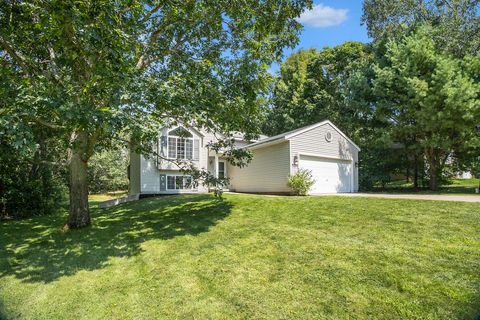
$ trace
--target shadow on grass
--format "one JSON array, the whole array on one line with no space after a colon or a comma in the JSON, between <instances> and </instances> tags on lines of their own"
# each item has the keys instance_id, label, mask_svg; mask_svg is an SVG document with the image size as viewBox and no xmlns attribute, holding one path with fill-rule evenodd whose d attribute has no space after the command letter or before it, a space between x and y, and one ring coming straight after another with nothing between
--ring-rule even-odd
<instances>
[{"instance_id":1,"label":"shadow on grass","mask_svg":"<svg viewBox=\"0 0 480 320\"><path fill-rule=\"evenodd\" d=\"M62 276L68 276L82 270L95 270L107 265L109 257L129 257L141 253L141 244L145 241L155 239L170 239L178 236L199 234L207 231L230 213L232 205L227 201L222 201L207 195L197 195L193 196L174 196L146 199L107 209L92 209L92 226L81 230L73 230L63 233L60 228L67 217L58 215L17 221L0 222L0 277L13 275L27 282L51 282Z\"/></svg>"}]
</instances>

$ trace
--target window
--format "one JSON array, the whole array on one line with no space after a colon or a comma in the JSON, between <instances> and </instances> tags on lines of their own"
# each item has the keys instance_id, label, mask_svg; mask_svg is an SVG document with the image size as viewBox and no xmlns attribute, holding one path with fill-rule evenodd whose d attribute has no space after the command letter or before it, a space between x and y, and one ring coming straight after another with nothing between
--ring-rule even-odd
<instances>
[{"instance_id":1,"label":"window","mask_svg":"<svg viewBox=\"0 0 480 320\"><path fill-rule=\"evenodd\" d=\"M184 185L185 189L194 189L193 185L192 184L192 180L190 176L184 176Z\"/></svg>"},{"instance_id":2,"label":"window","mask_svg":"<svg viewBox=\"0 0 480 320\"><path fill-rule=\"evenodd\" d=\"M178 175L167 175L167 190L190 190L194 189L192 186L192 180L190 176Z\"/></svg>"},{"instance_id":3,"label":"window","mask_svg":"<svg viewBox=\"0 0 480 320\"><path fill-rule=\"evenodd\" d=\"M188 159L185 155L185 139L183 138L177 138L177 159Z\"/></svg>"},{"instance_id":4,"label":"window","mask_svg":"<svg viewBox=\"0 0 480 320\"><path fill-rule=\"evenodd\" d=\"M185 141L185 158L188 159L193 159L193 141L192 139L188 139L186 140Z\"/></svg>"},{"instance_id":5,"label":"window","mask_svg":"<svg viewBox=\"0 0 480 320\"><path fill-rule=\"evenodd\" d=\"M198 160L199 154L199 143L198 139L193 139L193 135L184 128L180 127L176 129L169 132L168 143L167 150L168 148L168 157L173 159Z\"/></svg>"},{"instance_id":6,"label":"window","mask_svg":"<svg viewBox=\"0 0 480 320\"><path fill-rule=\"evenodd\" d=\"M186 138L192 138L193 136L188 130L182 127L179 127L175 129L170 131L168 134L171 136L174 136Z\"/></svg>"},{"instance_id":7,"label":"window","mask_svg":"<svg viewBox=\"0 0 480 320\"><path fill-rule=\"evenodd\" d=\"M218 178L223 178L221 179L225 178L225 162L221 161L223 162L218 162Z\"/></svg>"},{"instance_id":8,"label":"window","mask_svg":"<svg viewBox=\"0 0 480 320\"><path fill-rule=\"evenodd\" d=\"M168 157L171 158L176 158L177 153L176 150L176 146L177 138L173 137L169 137L168 140Z\"/></svg>"},{"instance_id":9,"label":"window","mask_svg":"<svg viewBox=\"0 0 480 320\"><path fill-rule=\"evenodd\" d=\"M183 176L175 176L175 189L181 190L184 189L184 181Z\"/></svg>"},{"instance_id":10,"label":"window","mask_svg":"<svg viewBox=\"0 0 480 320\"><path fill-rule=\"evenodd\" d=\"M175 190L175 176L167 176L167 189L173 190L174 188Z\"/></svg>"}]
</instances>

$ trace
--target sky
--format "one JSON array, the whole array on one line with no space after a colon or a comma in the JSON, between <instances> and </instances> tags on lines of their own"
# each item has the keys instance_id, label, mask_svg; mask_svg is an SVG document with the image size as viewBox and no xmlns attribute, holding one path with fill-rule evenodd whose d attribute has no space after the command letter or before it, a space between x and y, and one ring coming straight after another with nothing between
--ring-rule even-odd
<instances>
[{"instance_id":1,"label":"sky","mask_svg":"<svg viewBox=\"0 0 480 320\"><path fill-rule=\"evenodd\" d=\"M285 58L302 48L305 49L315 47L313 48L321 49L326 46L332 47L348 41L370 42L370 38L368 37L366 27L361 25L362 6L363 0L315 0L312 9L304 12L298 20L304 27L299 37L301 42L293 49L289 48L284 50L284 54ZM279 69L278 64L273 64L269 71L275 74Z\"/></svg>"}]
</instances>

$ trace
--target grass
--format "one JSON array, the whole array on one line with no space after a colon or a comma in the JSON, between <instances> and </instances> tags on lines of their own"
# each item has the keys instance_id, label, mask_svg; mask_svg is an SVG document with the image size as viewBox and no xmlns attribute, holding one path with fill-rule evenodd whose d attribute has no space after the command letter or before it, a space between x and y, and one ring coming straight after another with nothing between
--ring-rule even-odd
<instances>
[{"instance_id":1,"label":"grass","mask_svg":"<svg viewBox=\"0 0 480 320\"><path fill-rule=\"evenodd\" d=\"M109 193L99 194L94 194L89 196L89 201L95 205L99 202L105 201L120 197L125 196L129 193L126 191L120 190L122 191L107 192Z\"/></svg>"},{"instance_id":2,"label":"grass","mask_svg":"<svg viewBox=\"0 0 480 320\"><path fill-rule=\"evenodd\" d=\"M387 184L387 186L383 189L379 187L375 190L376 192L391 193L404 193L427 194L436 194L447 195L451 194L458 195L479 195L475 193L475 188L479 187L479 179L472 178L470 179L452 179L449 184L442 185L438 191L432 191L427 188L421 188L417 190L413 189L413 182L407 182L403 180L393 181Z\"/></svg>"},{"instance_id":3,"label":"grass","mask_svg":"<svg viewBox=\"0 0 480 320\"><path fill-rule=\"evenodd\" d=\"M480 212L478 204L467 203L339 197L272 197L249 195L225 195L223 202L208 195L189 195L145 199L113 208L92 210L93 225L86 229L61 232L66 213L23 220L0 222L0 318L17 319L239 319L474 319L480 315Z\"/></svg>"}]
</instances>

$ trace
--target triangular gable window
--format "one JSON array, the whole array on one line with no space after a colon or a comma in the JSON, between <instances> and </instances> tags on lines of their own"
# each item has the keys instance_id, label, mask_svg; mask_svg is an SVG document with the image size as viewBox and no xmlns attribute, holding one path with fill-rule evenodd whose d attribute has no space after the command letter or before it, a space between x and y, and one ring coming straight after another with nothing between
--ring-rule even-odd
<instances>
[{"instance_id":1,"label":"triangular gable window","mask_svg":"<svg viewBox=\"0 0 480 320\"><path fill-rule=\"evenodd\" d=\"M182 127L179 127L175 129L170 131L168 134L170 136L174 136L188 138L192 138L193 136L188 130Z\"/></svg>"}]
</instances>

